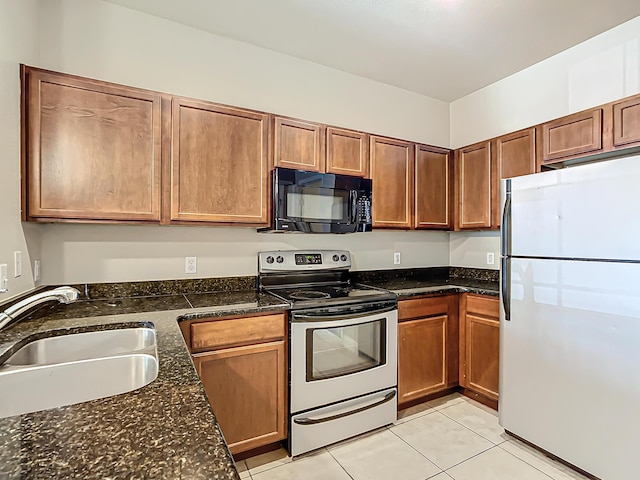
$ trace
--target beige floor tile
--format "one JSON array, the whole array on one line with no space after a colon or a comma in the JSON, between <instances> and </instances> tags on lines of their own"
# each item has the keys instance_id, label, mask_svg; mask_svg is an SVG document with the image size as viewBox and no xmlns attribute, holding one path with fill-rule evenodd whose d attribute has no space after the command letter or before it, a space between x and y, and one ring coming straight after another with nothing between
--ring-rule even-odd
<instances>
[{"instance_id":1,"label":"beige floor tile","mask_svg":"<svg viewBox=\"0 0 640 480\"><path fill-rule=\"evenodd\" d=\"M543 472L555 480L588 480L586 477L564 465L546 456L537 450L515 439L512 438L500 445L501 448Z\"/></svg>"},{"instance_id":2,"label":"beige floor tile","mask_svg":"<svg viewBox=\"0 0 640 480\"><path fill-rule=\"evenodd\" d=\"M236 467L241 479L250 479L251 477L247 466L245 461L241 460L236 462Z\"/></svg>"},{"instance_id":3,"label":"beige floor tile","mask_svg":"<svg viewBox=\"0 0 640 480\"><path fill-rule=\"evenodd\" d=\"M442 473L435 475L437 476L429 477L428 480L452 480L452 477L447 474L448 473L443 472Z\"/></svg>"},{"instance_id":4,"label":"beige floor tile","mask_svg":"<svg viewBox=\"0 0 640 480\"><path fill-rule=\"evenodd\" d=\"M299 458L292 462L255 474L252 473L253 480L350 480L349 476L333 457L325 449L316 454Z\"/></svg>"},{"instance_id":5,"label":"beige floor tile","mask_svg":"<svg viewBox=\"0 0 640 480\"><path fill-rule=\"evenodd\" d=\"M454 393L449 395L432 400L426 403L431 407L437 410L453 405L460 402L464 401L464 396L458 393Z\"/></svg>"},{"instance_id":6,"label":"beige floor tile","mask_svg":"<svg viewBox=\"0 0 640 480\"><path fill-rule=\"evenodd\" d=\"M348 473L355 480L423 480L440 472L439 468L388 430L385 430L330 449L329 452Z\"/></svg>"},{"instance_id":7,"label":"beige floor tile","mask_svg":"<svg viewBox=\"0 0 640 480\"><path fill-rule=\"evenodd\" d=\"M248 468L252 476L256 474L291 462L291 458L286 450L282 448L256 456L248 458L245 461Z\"/></svg>"},{"instance_id":8,"label":"beige floor tile","mask_svg":"<svg viewBox=\"0 0 640 480\"><path fill-rule=\"evenodd\" d=\"M391 427L390 431L399 436L435 464L442 469L446 469L494 446L491 442L438 412L422 416L402 424Z\"/></svg>"},{"instance_id":9,"label":"beige floor tile","mask_svg":"<svg viewBox=\"0 0 640 480\"><path fill-rule=\"evenodd\" d=\"M398 412L398 418L395 424L399 424L426 414L431 413L435 411L428 403L422 403L402 410Z\"/></svg>"},{"instance_id":10,"label":"beige floor tile","mask_svg":"<svg viewBox=\"0 0 640 480\"><path fill-rule=\"evenodd\" d=\"M496 446L491 449L480 454L448 470L447 473L456 480L550 480L548 476L525 462L508 453L499 447Z\"/></svg>"},{"instance_id":11,"label":"beige floor tile","mask_svg":"<svg viewBox=\"0 0 640 480\"><path fill-rule=\"evenodd\" d=\"M477 433L495 444L499 444L505 441L509 438L502 427L498 423L498 416L496 412L475 402L470 402L464 401L442 409L438 411Z\"/></svg>"}]
</instances>

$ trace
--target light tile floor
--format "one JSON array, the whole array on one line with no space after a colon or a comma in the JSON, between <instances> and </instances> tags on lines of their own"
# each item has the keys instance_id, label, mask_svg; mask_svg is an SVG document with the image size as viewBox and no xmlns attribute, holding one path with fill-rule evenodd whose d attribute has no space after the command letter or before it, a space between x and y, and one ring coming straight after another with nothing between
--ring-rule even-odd
<instances>
[{"instance_id":1,"label":"light tile floor","mask_svg":"<svg viewBox=\"0 0 640 480\"><path fill-rule=\"evenodd\" d=\"M507 435L499 425L496 412L459 394L454 394L401 411L395 424L314 452L293 461L283 449L236 462L242 479L265 480L486 480L587 480L585 477Z\"/></svg>"}]
</instances>

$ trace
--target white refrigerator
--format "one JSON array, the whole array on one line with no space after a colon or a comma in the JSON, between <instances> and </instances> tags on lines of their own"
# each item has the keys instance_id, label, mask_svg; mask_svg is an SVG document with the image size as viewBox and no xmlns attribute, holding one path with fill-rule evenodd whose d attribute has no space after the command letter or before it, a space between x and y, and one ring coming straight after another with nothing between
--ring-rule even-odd
<instances>
[{"instance_id":1,"label":"white refrigerator","mask_svg":"<svg viewBox=\"0 0 640 480\"><path fill-rule=\"evenodd\" d=\"M628 480L640 478L640 155L509 179L502 182L503 217L502 222L499 419L506 430L603 480Z\"/></svg>"}]
</instances>

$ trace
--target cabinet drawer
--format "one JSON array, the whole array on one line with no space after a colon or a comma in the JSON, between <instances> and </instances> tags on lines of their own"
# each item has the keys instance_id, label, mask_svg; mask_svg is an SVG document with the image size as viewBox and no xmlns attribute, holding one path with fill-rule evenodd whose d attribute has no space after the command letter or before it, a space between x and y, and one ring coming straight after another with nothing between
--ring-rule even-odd
<instances>
[{"instance_id":1,"label":"cabinet drawer","mask_svg":"<svg viewBox=\"0 0 640 480\"><path fill-rule=\"evenodd\" d=\"M467 300L466 311L471 312L489 317L495 318L499 318L499 303L497 297L477 296L478 295L467 294Z\"/></svg>"},{"instance_id":2,"label":"cabinet drawer","mask_svg":"<svg viewBox=\"0 0 640 480\"><path fill-rule=\"evenodd\" d=\"M277 314L242 318L231 318L195 323L191 323L191 345L192 351L210 350L234 345L251 344L270 341L285 337L285 314Z\"/></svg>"},{"instance_id":3,"label":"cabinet drawer","mask_svg":"<svg viewBox=\"0 0 640 480\"><path fill-rule=\"evenodd\" d=\"M406 300L400 301L398 305L398 317L400 321L416 318L421 318L449 313L448 312L448 301L446 297L439 296L437 297L430 297Z\"/></svg>"}]
</instances>

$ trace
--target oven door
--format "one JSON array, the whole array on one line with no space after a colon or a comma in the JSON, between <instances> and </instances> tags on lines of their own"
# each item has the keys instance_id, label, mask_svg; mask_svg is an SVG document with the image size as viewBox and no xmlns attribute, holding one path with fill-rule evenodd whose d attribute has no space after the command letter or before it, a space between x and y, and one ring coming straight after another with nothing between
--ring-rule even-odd
<instances>
[{"instance_id":1,"label":"oven door","mask_svg":"<svg viewBox=\"0 0 640 480\"><path fill-rule=\"evenodd\" d=\"M291 335L291 412L294 413L388 388L397 385L397 305L394 301L393 306L367 305L299 311L292 312Z\"/></svg>"}]
</instances>

